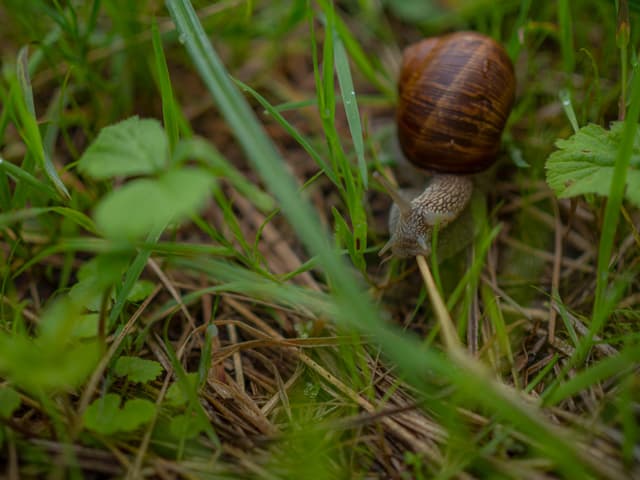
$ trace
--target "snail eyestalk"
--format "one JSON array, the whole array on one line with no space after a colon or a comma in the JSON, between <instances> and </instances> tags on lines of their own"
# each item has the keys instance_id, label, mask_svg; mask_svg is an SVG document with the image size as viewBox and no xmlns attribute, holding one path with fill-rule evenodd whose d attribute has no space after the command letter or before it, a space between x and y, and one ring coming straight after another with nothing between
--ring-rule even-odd
<instances>
[{"instance_id":1,"label":"snail eyestalk","mask_svg":"<svg viewBox=\"0 0 640 480\"><path fill-rule=\"evenodd\" d=\"M407 214L411 209L411 204L410 200L404 197L391 183L381 174L375 171L374 176L378 181L387 193L393 200L400 210L400 214Z\"/></svg>"}]
</instances>

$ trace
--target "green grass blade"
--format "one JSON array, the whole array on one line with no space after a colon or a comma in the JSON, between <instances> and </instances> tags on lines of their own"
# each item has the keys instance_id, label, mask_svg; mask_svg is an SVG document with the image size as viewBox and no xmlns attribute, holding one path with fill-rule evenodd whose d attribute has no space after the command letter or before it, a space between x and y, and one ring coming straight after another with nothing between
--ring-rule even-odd
<instances>
[{"instance_id":1,"label":"green grass blade","mask_svg":"<svg viewBox=\"0 0 640 480\"><path fill-rule=\"evenodd\" d=\"M396 95L394 82L386 75L380 73L382 70L379 65L373 65L369 59L356 38L352 35L347 26L341 18L336 16L334 22L335 29L345 46L347 51L362 74L366 78L382 92L387 98L394 99ZM319 4L325 12L332 7L327 0L318 0Z\"/></svg>"},{"instance_id":2,"label":"green grass blade","mask_svg":"<svg viewBox=\"0 0 640 480\"><path fill-rule=\"evenodd\" d=\"M559 98L561 102L564 111L575 133L580 129L576 115L572 105L570 91L566 89L561 89L559 93Z\"/></svg>"},{"instance_id":3,"label":"green grass blade","mask_svg":"<svg viewBox=\"0 0 640 480\"><path fill-rule=\"evenodd\" d=\"M557 363L560 357L556 354L554 354L553 358L548 362L546 366L542 369L538 373L535 377L524 389L525 393L530 393L535 387L537 385L552 371L553 368Z\"/></svg>"},{"instance_id":4,"label":"green grass blade","mask_svg":"<svg viewBox=\"0 0 640 480\"><path fill-rule=\"evenodd\" d=\"M368 189L368 174L367 167L364 156L364 147L362 129L356 96L349 66L349 62L342 42L335 29L333 33L334 41L334 61L344 107L353 143L357 158L362 184L364 189Z\"/></svg>"},{"instance_id":5,"label":"green grass blade","mask_svg":"<svg viewBox=\"0 0 640 480\"><path fill-rule=\"evenodd\" d=\"M31 84L28 72L28 51L25 46L19 52L17 66L18 85L20 92L18 96L17 89L13 89L15 93L12 97L12 104L17 123L22 137L29 151L38 164L44 171L46 175L63 198L69 199L70 195L64 184L58 175L52 162L44 147L43 140L38 125L33 102L33 94L31 88Z\"/></svg>"},{"instance_id":6,"label":"green grass blade","mask_svg":"<svg viewBox=\"0 0 640 480\"><path fill-rule=\"evenodd\" d=\"M164 52L162 46L162 42L156 20L151 25L152 40L156 71L162 102L162 106L164 126L169 140L170 152L173 152L179 140L179 122L176 114L177 106L173 93L173 90Z\"/></svg>"},{"instance_id":7,"label":"green grass blade","mask_svg":"<svg viewBox=\"0 0 640 480\"><path fill-rule=\"evenodd\" d=\"M108 317L108 329L110 330L116 323L122 311L132 289L142 273L151 254L151 250L147 249L141 248L131 264L129 266L122 285L118 288L116 298ZM146 243L156 243L165 227L162 227L150 233L147 238Z\"/></svg>"}]
</instances>

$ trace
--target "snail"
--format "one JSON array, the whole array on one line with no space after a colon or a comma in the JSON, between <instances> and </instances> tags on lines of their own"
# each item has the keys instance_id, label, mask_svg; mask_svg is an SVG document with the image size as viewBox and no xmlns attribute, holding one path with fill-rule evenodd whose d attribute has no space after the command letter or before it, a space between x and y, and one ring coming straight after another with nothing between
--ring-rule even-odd
<instances>
[{"instance_id":1,"label":"snail","mask_svg":"<svg viewBox=\"0 0 640 480\"><path fill-rule=\"evenodd\" d=\"M424 191L413 199L402 191L397 191L381 175L379 179L394 201L389 220L391 238L380 251L381 256L390 250L392 256L405 257L431 254L431 235L436 224L441 229L456 220L465 209L472 195L473 185L471 175L486 169L495 162L500 146L501 135L515 99L515 77L513 65L505 49L491 38L475 32L458 32L438 37L426 39L405 48L398 85L399 99L396 113L397 133L401 149L406 157L414 166L433 172L433 178Z\"/></svg>"}]
</instances>

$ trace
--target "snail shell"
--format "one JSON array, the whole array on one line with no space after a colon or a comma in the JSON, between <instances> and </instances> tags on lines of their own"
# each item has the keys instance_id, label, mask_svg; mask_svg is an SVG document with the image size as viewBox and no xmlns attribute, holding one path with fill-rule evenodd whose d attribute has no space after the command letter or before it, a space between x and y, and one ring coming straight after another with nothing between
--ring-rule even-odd
<instances>
[{"instance_id":1,"label":"snail shell","mask_svg":"<svg viewBox=\"0 0 640 480\"><path fill-rule=\"evenodd\" d=\"M404 53L399 83L399 96L397 112L398 139L406 158L420 168L446 173L474 173L488 168L494 161L500 146L500 138L515 98L516 83L513 64L502 46L489 37L475 32L459 32L423 40L408 47Z\"/></svg>"}]
</instances>

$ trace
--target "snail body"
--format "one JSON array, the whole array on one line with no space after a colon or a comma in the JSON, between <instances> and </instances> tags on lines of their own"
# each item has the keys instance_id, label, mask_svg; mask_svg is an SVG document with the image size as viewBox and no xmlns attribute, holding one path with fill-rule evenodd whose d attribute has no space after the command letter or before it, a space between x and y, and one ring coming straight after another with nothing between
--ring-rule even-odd
<instances>
[{"instance_id":1,"label":"snail body","mask_svg":"<svg viewBox=\"0 0 640 480\"><path fill-rule=\"evenodd\" d=\"M431 182L421 194L413 198L395 190L387 181L380 179L395 201L390 218L391 238L381 251L381 256L390 249L393 256L404 257L430 254L431 231L436 224L441 228L454 221L467 206L473 189L471 175L486 169L495 162L500 146L500 138L515 98L515 75L512 63L503 47L489 37L475 32L459 32L439 37L426 39L408 47L404 53L398 87L399 96L396 117L399 144L404 154L414 166L434 173Z\"/></svg>"}]
</instances>

